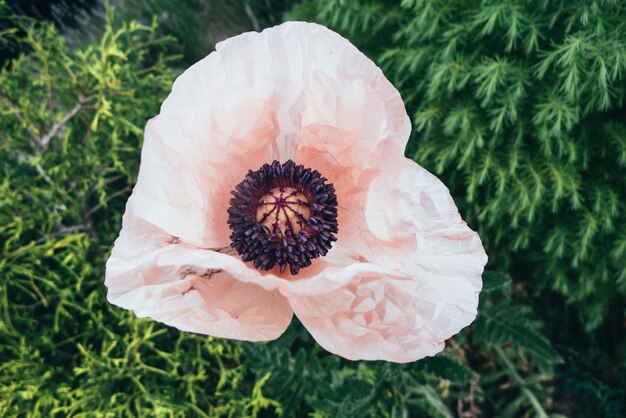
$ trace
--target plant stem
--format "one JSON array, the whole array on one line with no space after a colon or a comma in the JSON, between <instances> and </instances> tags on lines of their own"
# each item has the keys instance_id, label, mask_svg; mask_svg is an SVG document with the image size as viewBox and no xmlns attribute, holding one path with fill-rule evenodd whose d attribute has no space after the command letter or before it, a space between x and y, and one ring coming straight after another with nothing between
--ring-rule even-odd
<instances>
[{"instance_id":1,"label":"plant stem","mask_svg":"<svg viewBox=\"0 0 626 418\"><path fill-rule=\"evenodd\" d=\"M541 404L532 391L528 388L526 383L522 377L517 372L514 365L508 358L500 346L494 345L493 347L496 353L505 365L509 372L509 374L512 379L514 384L519 387L524 395L528 400L539 418L549 418L547 413L543 408Z\"/></svg>"}]
</instances>

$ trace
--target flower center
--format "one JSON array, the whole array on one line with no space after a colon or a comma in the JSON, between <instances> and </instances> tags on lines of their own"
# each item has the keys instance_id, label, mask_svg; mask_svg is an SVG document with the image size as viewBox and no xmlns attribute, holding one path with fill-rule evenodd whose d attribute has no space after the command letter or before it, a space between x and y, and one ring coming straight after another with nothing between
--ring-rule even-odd
<instances>
[{"instance_id":1,"label":"flower center","mask_svg":"<svg viewBox=\"0 0 626 418\"><path fill-rule=\"evenodd\" d=\"M309 266L312 260L326 254L336 239L334 234L338 232L337 217L337 201L334 188L318 171L299 165L290 160L282 164L277 161L264 165L256 171L249 171L243 181L231 192L234 197L230 201L228 212L228 224L231 230L231 247L237 250L243 261L251 261L257 269L268 270L277 265L283 273L288 265L292 275L296 275L301 268Z\"/></svg>"},{"instance_id":2,"label":"flower center","mask_svg":"<svg viewBox=\"0 0 626 418\"><path fill-rule=\"evenodd\" d=\"M267 194L262 197L258 204L256 215L257 222L266 227L271 231L277 233L282 239L288 229L292 235L299 233L304 227L311 214L308 201L303 193L291 187L278 187L273 189Z\"/></svg>"}]
</instances>

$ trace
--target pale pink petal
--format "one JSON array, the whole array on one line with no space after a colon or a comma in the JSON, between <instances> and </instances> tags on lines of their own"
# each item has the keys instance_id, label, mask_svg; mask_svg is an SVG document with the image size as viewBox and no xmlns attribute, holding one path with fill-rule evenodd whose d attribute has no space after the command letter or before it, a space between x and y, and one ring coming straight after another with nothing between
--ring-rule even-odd
<instances>
[{"instance_id":1,"label":"pale pink petal","mask_svg":"<svg viewBox=\"0 0 626 418\"><path fill-rule=\"evenodd\" d=\"M393 162L395 169L386 171L374 179L370 185L365 206L365 218L368 232L379 241L377 251L368 253L367 259L371 262L384 264L394 269L411 272L418 270L423 270L446 277L457 275L464 276L480 289L482 270L488 260L477 233L471 230L462 219L454 202L447 188L439 179L411 160L401 159Z\"/></svg>"},{"instance_id":2,"label":"pale pink petal","mask_svg":"<svg viewBox=\"0 0 626 418\"><path fill-rule=\"evenodd\" d=\"M281 335L291 321L292 312L285 298L276 291L268 291L252 283L244 283L234 279L226 272L210 267L200 270L193 269L183 256L170 263L161 263L162 259L186 245L134 215L134 195L128 202L122 230L107 264L105 284L108 288L108 299L111 303L134 311L138 317L149 317L184 331L195 332L219 337L253 341L272 340Z\"/></svg>"},{"instance_id":3,"label":"pale pink petal","mask_svg":"<svg viewBox=\"0 0 626 418\"><path fill-rule=\"evenodd\" d=\"M405 363L441 351L444 340L474 320L486 256L477 235L464 224L445 186L433 176L402 156L411 127L399 93L369 59L339 35L319 25L293 22L257 33L242 34L217 45L217 50L179 76L159 115L147 125L139 179L125 218L124 228L106 268L110 301L183 329L225 337L252 340L272 339L281 334L291 319L291 306L322 347L350 359L383 359ZM249 169L256 170L264 163L289 159L318 170L335 185L339 206L337 241L330 252L294 277L276 270L259 272L228 248L227 209L231 191Z\"/></svg>"},{"instance_id":4,"label":"pale pink petal","mask_svg":"<svg viewBox=\"0 0 626 418\"><path fill-rule=\"evenodd\" d=\"M370 255L381 250L380 240L368 231L365 216L365 208L370 184L374 178L382 173L383 167L374 168L370 167L343 166L331 160L334 155L323 152L317 152L312 146L300 150L300 161L311 161L315 162L317 169L333 182L336 192L338 203L338 220L339 230L336 235L337 241L333 244L333 248L338 247L345 253L352 254L352 257L361 261L370 261ZM305 132L303 141L315 142L315 139L308 139Z\"/></svg>"},{"instance_id":5,"label":"pale pink petal","mask_svg":"<svg viewBox=\"0 0 626 418\"><path fill-rule=\"evenodd\" d=\"M375 177L369 185L364 203L367 230L361 232L363 236L360 252L371 263L386 266L393 274L371 274L361 275L346 286L324 294L312 295L290 295L289 301L297 316L320 344L329 351L351 359L380 359L406 363L443 350L444 341L472 322L476 315L478 296L482 286L481 277L487 258L478 235L463 222L447 189L437 178L410 160L395 158L395 167ZM347 241L353 248L357 241Z\"/></svg>"},{"instance_id":6,"label":"pale pink petal","mask_svg":"<svg viewBox=\"0 0 626 418\"><path fill-rule=\"evenodd\" d=\"M366 274L344 287L324 294L309 296L301 295L289 297L289 301L298 318L322 347L331 352L352 360L384 360L404 363L433 355L444 349L444 341L472 322L475 318L480 288L466 278L453 276L445 278L422 271L419 276Z\"/></svg>"},{"instance_id":7,"label":"pale pink petal","mask_svg":"<svg viewBox=\"0 0 626 418\"><path fill-rule=\"evenodd\" d=\"M189 243L202 247L227 246L229 233L226 222L229 193L249 169L256 170L264 163L291 159L318 170L333 182L341 183L341 190L350 190L354 181L365 182L361 173L376 162L378 150L401 155L410 133L410 123L399 94L375 64L344 38L320 25L300 22L291 22L260 32L245 33L218 44L214 52L185 71L175 82L171 93L162 105L161 114L148 123L141 166L136 192L138 196L137 215ZM339 172L353 170L350 178L337 178Z\"/></svg>"},{"instance_id":8,"label":"pale pink petal","mask_svg":"<svg viewBox=\"0 0 626 418\"><path fill-rule=\"evenodd\" d=\"M369 59L359 54L358 61L349 62L350 68L334 73L318 70L313 73L306 91L306 106L302 114L300 140L296 153L296 161L306 166L315 167L334 184L338 200L338 216L339 230L336 245L362 258L370 252L377 252L377 239L368 234L363 210L370 182L387 170L394 170L395 166L386 164L388 155L401 159L410 133L410 122L399 93ZM352 66L361 67L356 70Z\"/></svg>"},{"instance_id":9,"label":"pale pink petal","mask_svg":"<svg viewBox=\"0 0 626 418\"><path fill-rule=\"evenodd\" d=\"M215 109L215 120L198 118L192 113L162 114L150 120L146 126L140 171L134 192L136 196L135 210L137 215L188 243L203 247L218 247L228 245L230 232L227 225L227 209L231 191L244 177L250 168L256 169L265 162L273 160L274 154L263 142L272 130L266 103L249 101L236 109ZM223 131L221 124L217 120L240 118L243 122L234 130ZM214 143L209 149L203 142L210 137Z\"/></svg>"},{"instance_id":10,"label":"pale pink petal","mask_svg":"<svg viewBox=\"0 0 626 418\"><path fill-rule=\"evenodd\" d=\"M277 290L285 296L298 295L313 295L322 294L339 288L348 284L363 275L389 273L387 269L379 265L361 262L352 255L338 247L333 247L325 257L314 260L312 266L305 268L295 277L290 280L275 269L268 272L256 270L247 263L242 262L239 256L230 251L215 251L203 249L192 249L182 248L177 251L173 251L160 257L159 262L163 266L171 265L179 260L184 259L187 264L195 269L220 268L243 283L254 283L270 291Z\"/></svg>"},{"instance_id":11,"label":"pale pink petal","mask_svg":"<svg viewBox=\"0 0 626 418\"><path fill-rule=\"evenodd\" d=\"M296 148L301 146L299 132L311 125L321 125L336 128L362 138L359 148L374 147L378 141L391 138L396 150L403 151L410 132L410 123L399 94L377 66L347 40L336 33L320 25L302 22L288 22L258 33L251 32L232 37L216 45L216 51L192 66L175 81L172 92L162 105L161 113L184 113L192 110L205 119L213 119L215 107L233 108L251 100L268 100L276 128L275 135L267 142L272 146L276 146L279 160L293 159ZM234 118L219 119L227 131L247 121Z\"/></svg>"}]
</instances>

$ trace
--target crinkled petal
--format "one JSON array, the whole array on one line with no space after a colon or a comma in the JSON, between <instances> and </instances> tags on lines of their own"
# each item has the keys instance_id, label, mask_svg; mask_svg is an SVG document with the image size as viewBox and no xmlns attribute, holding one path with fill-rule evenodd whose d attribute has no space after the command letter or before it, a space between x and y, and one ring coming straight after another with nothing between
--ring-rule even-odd
<instances>
[{"instance_id":1,"label":"crinkled petal","mask_svg":"<svg viewBox=\"0 0 626 418\"><path fill-rule=\"evenodd\" d=\"M298 295L313 295L322 294L345 286L363 275L374 274L382 274L389 271L383 267L375 264L362 262L355 258L349 253L336 246L323 258L314 260L312 266L302 270L298 275L290 280L279 274L275 269L269 272L260 271L241 261L240 257L228 250L224 251L216 251L201 249L182 249L164 254L158 259L161 266L171 265L178 260L184 259L186 263L196 269L218 268L223 270L238 280L244 283L254 283L269 291L277 290L285 296Z\"/></svg>"},{"instance_id":2,"label":"crinkled petal","mask_svg":"<svg viewBox=\"0 0 626 418\"><path fill-rule=\"evenodd\" d=\"M107 263L105 284L108 288L108 299L111 303L134 311L138 317L149 317L184 331L195 332L220 337L251 341L273 340L282 334L291 321L292 311L286 299L276 291L269 291L252 283L246 283L233 279L231 275L217 268L208 267L202 270L193 269L182 256L167 265L160 262L162 258L179 251L184 244L134 215L134 195L128 203L121 234L115 243L113 251Z\"/></svg>"},{"instance_id":3,"label":"crinkled petal","mask_svg":"<svg viewBox=\"0 0 626 418\"><path fill-rule=\"evenodd\" d=\"M270 149L263 145L271 129L267 103L250 101L236 110L215 109L215 120L227 120L234 118L244 121L238 127L236 132L232 131L223 132L220 123L210 118L204 120L191 113L162 114L150 120L146 127L140 170L134 192L136 196L135 211L138 216L188 243L202 247L216 247L228 245L230 233L227 224L227 209L231 191L244 177L250 167L256 168L274 157ZM209 149L204 142L209 134L215 145Z\"/></svg>"},{"instance_id":4,"label":"crinkled petal","mask_svg":"<svg viewBox=\"0 0 626 418\"><path fill-rule=\"evenodd\" d=\"M409 137L410 123L399 94L375 64L344 38L323 26L310 23L290 22L263 31L246 33L219 43L214 52L185 71L175 82L171 93L162 105L160 115L150 121L146 129L144 149L137 187L137 215L187 242L200 247L215 247L227 244L229 233L226 222L229 193L250 169L255 170L266 162L293 160L319 170L332 182L344 182L343 190L349 190L354 181L364 183L359 172L374 164L379 150L401 155ZM354 173L346 180L335 177L337 169ZM329 165L333 168L328 174L322 170Z\"/></svg>"},{"instance_id":5,"label":"crinkled petal","mask_svg":"<svg viewBox=\"0 0 626 418\"><path fill-rule=\"evenodd\" d=\"M477 235L462 221L446 187L432 175L402 156L410 131L410 123L399 94L373 63L341 36L319 25L293 22L260 32L243 34L220 43L216 51L180 75L157 117L147 125L139 179L119 238L106 268L110 301L183 329L224 337L251 340L274 339L284 331L294 310L322 347L350 359L383 359L405 363L441 351L444 341L474 319L486 256ZM250 169L255 170L265 162L292 160L318 170L335 185L339 204L337 241L330 252L294 277L273 271L259 272L228 248L227 209L231 191Z\"/></svg>"},{"instance_id":6,"label":"crinkled petal","mask_svg":"<svg viewBox=\"0 0 626 418\"><path fill-rule=\"evenodd\" d=\"M403 363L417 360L440 352L444 347L444 341L472 322L475 318L480 287L462 277L453 276L443 279L435 275L424 273L419 276L412 276L370 274L362 275L345 287L323 294L311 296L290 296L289 301L296 315L320 345L328 351L352 360L383 360Z\"/></svg>"},{"instance_id":7,"label":"crinkled petal","mask_svg":"<svg viewBox=\"0 0 626 418\"><path fill-rule=\"evenodd\" d=\"M161 113L198 111L200 116L212 116L215 105L232 108L252 100L267 100L274 118L276 131L273 141L267 141L278 148L279 160L294 159L294 146L299 146L299 134L302 128L311 125L319 125L337 128L361 138L358 148L367 147L374 148L379 141L390 138L397 151L402 152L408 140L410 124L400 95L375 64L345 38L321 25L302 22L287 22L259 33L249 32L233 37L217 44L214 52L185 71L175 82L171 93L162 105ZM219 121L227 131L234 129L243 121L232 118Z\"/></svg>"},{"instance_id":8,"label":"crinkled petal","mask_svg":"<svg viewBox=\"0 0 626 418\"><path fill-rule=\"evenodd\" d=\"M409 159L396 159L395 169L375 177L369 186L365 203L365 218L367 225L361 249L370 263L386 266L393 274L370 274L357 276L348 285L324 294L289 296L289 302L298 317L324 349L350 359L386 360L407 363L443 350L445 340L455 334L475 319L478 302L478 295L482 287L481 277L487 258L478 235L463 222L447 189L437 178Z\"/></svg>"},{"instance_id":9,"label":"crinkled petal","mask_svg":"<svg viewBox=\"0 0 626 418\"><path fill-rule=\"evenodd\" d=\"M470 229L462 219L454 202L446 186L435 176L411 160L401 159L394 162L395 170L389 170L373 179L369 186L365 208L365 220L368 232L378 240L377 251L370 252L367 256L369 261L384 264L391 268L410 272L418 270L425 270L442 277L463 276L470 280L480 289L482 272L487 258L478 234Z\"/></svg>"}]
</instances>

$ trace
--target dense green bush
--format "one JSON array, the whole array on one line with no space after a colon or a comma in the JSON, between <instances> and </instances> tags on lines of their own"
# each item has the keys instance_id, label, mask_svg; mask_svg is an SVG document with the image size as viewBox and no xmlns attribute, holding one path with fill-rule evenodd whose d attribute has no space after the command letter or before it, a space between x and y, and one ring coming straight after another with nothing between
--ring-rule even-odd
<instances>
[{"instance_id":1,"label":"dense green bush","mask_svg":"<svg viewBox=\"0 0 626 418\"><path fill-rule=\"evenodd\" d=\"M147 27L108 16L105 32L96 43L79 51L70 48L52 27L0 15L8 30L0 33L0 43L11 41L30 51L0 70L0 416L64 417L68 416L351 417L505 417L558 415L622 417L625 394L623 311L597 328L607 309L618 307L624 290L624 179L620 175L626 164L626 138L623 118L625 47L624 11L616 1L584 6L589 2L529 2L405 1L313 0L298 4L289 17L321 21L344 34L382 65L389 78L401 89L416 128L408 153L426 167L439 173L452 190L462 212L481 233L492 259L475 324L449 341L443 354L407 365L347 361L322 351L296 321L278 341L265 344L238 343L181 332L107 304L103 282L104 264L119 229L125 202L136 179L143 127L169 90L179 63L170 57L180 47L158 36L154 25ZM579 304L578 321L550 288ZM585 235L587 220L597 219L597 229ZM593 335L579 332L581 325L597 329ZM568 53L567 44L580 45Z\"/></svg>"},{"instance_id":2,"label":"dense green bush","mask_svg":"<svg viewBox=\"0 0 626 418\"><path fill-rule=\"evenodd\" d=\"M490 256L490 269L507 270L513 277L519 295L535 305L551 329L551 337L565 348L570 366L562 371L586 379L578 368L591 369L615 382L623 381L626 346L624 331L626 283L626 68L626 3L619 0L580 1L508 0L466 1L452 0L404 0L400 2L380 0L304 0L288 18L311 20L330 26L352 40L381 66L386 74L401 91L415 129L406 154L440 176L450 188L463 214L479 231ZM594 384L562 379L563 388L578 394L583 386L602 404ZM605 399L616 399L609 389L604 386ZM583 334L579 329L598 330L592 334Z\"/></svg>"},{"instance_id":3,"label":"dense green bush","mask_svg":"<svg viewBox=\"0 0 626 418\"><path fill-rule=\"evenodd\" d=\"M414 137L408 154L426 167L442 176L471 222L479 228L494 264L512 269L516 279L525 280L535 293L551 288L579 307L583 325L590 330L598 326L613 303L626 295L626 133L626 3L619 0L591 1L500 0L479 2L451 0L405 0L398 6L386 1L347 0L313 1L301 4L294 15L312 18L337 29L363 46L379 62L394 84L400 88L414 122Z\"/></svg>"},{"instance_id":4,"label":"dense green bush","mask_svg":"<svg viewBox=\"0 0 626 418\"><path fill-rule=\"evenodd\" d=\"M158 112L158 106L170 88L174 76L161 52L165 41L154 36L155 28L141 26L133 22L114 28L109 22L100 42L81 51L69 50L55 29L27 21L15 22L23 31L3 33L3 37L21 35L16 40L32 52L17 59L0 73L0 372L0 416L111 416L254 416L259 408L273 405L261 395L262 380L244 379L241 347L201 336L184 334L148 320L139 320L131 313L107 304L103 279L104 265L112 243L118 234L125 201L136 178L143 127L148 118Z\"/></svg>"}]
</instances>

